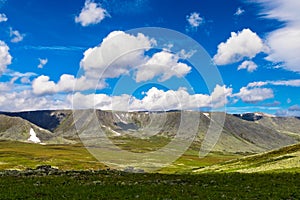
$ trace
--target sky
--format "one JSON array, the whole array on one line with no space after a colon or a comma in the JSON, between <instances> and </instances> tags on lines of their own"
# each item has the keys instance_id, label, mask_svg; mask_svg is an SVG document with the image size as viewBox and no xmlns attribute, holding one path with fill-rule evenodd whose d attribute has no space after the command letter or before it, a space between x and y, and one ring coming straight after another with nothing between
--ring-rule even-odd
<instances>
[{"instance_id":1,"label":"sky","mask_svg":"<svg viewBox=\"0 0 300 200\"><path fill-rule=\"evenodd\" d=\"M41 0L0 0L0 111L14 111L60 109L78 109L93 108L107 110L172 110L177 109L186 110L225 111L229 113L261 112L281 116L300 116L300 23L300 0L197 0L77 0L51 1Z\"/></svg>"}]
</instances>

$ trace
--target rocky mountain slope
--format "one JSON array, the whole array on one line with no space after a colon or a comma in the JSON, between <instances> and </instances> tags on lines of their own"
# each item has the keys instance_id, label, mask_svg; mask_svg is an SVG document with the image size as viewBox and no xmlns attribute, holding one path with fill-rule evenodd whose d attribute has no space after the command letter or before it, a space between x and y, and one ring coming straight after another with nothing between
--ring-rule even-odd
<instances>
[{"instance_id":1,"label":"rocky mountain slope","mask_svg":"<svg viewBox=\"0 0 300 200\"><path fill-rule=\"evenodd\" d=\"M54 133L48 130L42 128L28 121L23 119L20 117L12 117L5 115L1 114L3 115L0 115L0 139L3 140L12 140L26 142L30 137L30 129L33 129L36 134L36 136L41 139L40 140L44 141L48 141L52 139L54 137Z\"/></svg>"},{"instance_id":2,"label":"rocky mountain slope","mask_svg":"<svg viewBox=\"0 0 300 200\"><path fill-rule=\"evenodd\" d=\"M247 113L249 114L237 115L226 114L223 130L213 150L214 151L233 153L258 153L297 143L300 141L300 119L291 117L286 118L266 115L262 113ZM9 112L0 112L0 140L6 140L27 141L30 136L29 134L31 127L36 133L38 138L44 143L73 143L80 142L78 135L81 132L76 129L74 117L72 111L68 110L53 110L55 111L45 110L47 111ZM178 132L182 116L181 111L159 112L155 112L151 113L147 112L121 112L103 111L97 110L95 114L102 130L112 139L125 138L137 138L148 139L157 136L168 138L172 140ZM200 148L210 123L212 113L201 113L196 113L199 117L198 134L193 144L194 148ZM194 118L187 118L185 123L189 126L192 126ZM221 115L225 113L214 113L214 115ZM80 114L81 110L76 112ZM208 141L213 143L215 141Z\"/></svg>"}]
</instances>

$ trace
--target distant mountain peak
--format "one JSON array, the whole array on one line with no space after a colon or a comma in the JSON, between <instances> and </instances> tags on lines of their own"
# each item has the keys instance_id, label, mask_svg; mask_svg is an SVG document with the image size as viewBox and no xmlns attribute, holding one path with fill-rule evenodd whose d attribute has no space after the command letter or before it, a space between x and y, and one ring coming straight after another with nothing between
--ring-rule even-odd
<instances>
[{"instance_id":1,"label":"distant mountain peak","mask_svg":"<svg viewBox=\"0 0 300 200\"><path fill-rule=\"evenodd\" d=\"M247 112L249 113L236 114L232 114L235 116L247 121L257 121L265 117L271 118L275 118L277 116L261 112L252 112L254 113Z\"/></svg>"}]
</instances>

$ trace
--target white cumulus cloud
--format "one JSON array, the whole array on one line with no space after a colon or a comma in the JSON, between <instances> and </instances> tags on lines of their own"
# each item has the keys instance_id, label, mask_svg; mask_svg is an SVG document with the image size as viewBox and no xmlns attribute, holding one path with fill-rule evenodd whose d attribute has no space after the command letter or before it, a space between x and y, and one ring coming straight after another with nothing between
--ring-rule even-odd
<instances>
[{"instance_id":1,"label":"white cumulus cloud","mask_svg":"<svg viewBox=\"0 0 300 200\"><path fill-rule=\"evenodd\" d=\"M195 28L200 26L200 25L204 23L204 18L201 17L199 13L195 12L191 13L191 14L186 16L186 18L190 26Z\"/></svg>"},{"instance_id":2,"label":"white cumulus cloud","mask_svg":"<svg viewBox=\"0 0 300 200\"><path fill-rule=\"evenodd\" d=\"M153 47L157 42L153 39L149 38L143 34L131 35L126 33L122 31L113 31L104 39L100 45L93 48L90 48L84 52L84 58L81 60L80 65L84 70L86 75L89 77L98 76L102 73L102 78L114 78L118 77L123 74L127 74L132 67L144 63L145 57L143 53Z\"/></svg>"},{"instance_id":3,"label":"white cumulus cloud","mask_svg":"<svg viewBox=\"0 0 300 200\"><path fill-rule=\"evenodd\" d=\"M214 62L218 65L224 65L234 63L240 61L245 58L249 58L250 59L256 56L257 54L266 50L265 46L262 40L257 34L253 32L249 29L243 29L242 31L237 33L233 32L231 33L231 37L225 42L223 42L218 45L218 49L217 54L213 57Z\"/></svg>"},{"instance_id":4,"label":"white cumulus cloud","mask_svg":"<svg viewBox=\"0 0 300 200\"><path fill-rule=\"evenodd\" d=\"M7 16L3 13L0 13L0 24L2 22L6 22L8 20Z\"/></svg>"},{"instance_id":5,"label":"white cumulus cloud","mask_svg":"<svg viewBox=\"0 0 300 200\"><path fill-rule=\"evenodd\" d=\"M273 90L268 88L252 88L242 87L238 93L233 96L235 96L239 97L243 102L248 103L255 103L266 100L267 99L273 98L274 96Z\"/></svg>"},{"instance_id":6,"label":"white cumulus cloud","mask_svg":"<svg viewBox=\"0 0 300 200\"><path fill-rule=\"evenodd\" d=\"M157 76L160 76L159 81L164 81L172 77L173 76L175 76L179 78L183 77L191 71L191 67L184 63L179 62L179 56L175 54L166 51L162 51L157 53L156 53L144 64L139 66L137 70L136 77L136 81L138 82L150 80Z\"/></svg>"},{"instance_id":7,"label":"white cumulus cloud","mask_svg":"<svg viewBox=\"0 0 300 200\"><path fill-rule=\"evenodd\" d=\"M166 49L149 56L144 53L156 45L156 41L140 33L133 35L120 31L113 31L104 39L100 45L86 50L80 63L83 73L79 78L74 77L73 75L63 74L57 82L50 80L50 77L42 75L33 80L32 85L33 93L38 95L51 94L62 92L81 91L91 89L102 89L107 86L106 79L113 78L117 78L123 75L129 75L131 70L133 71L132 75L136 82L140 82L150 80L157 77L159 81L165 81L174 76L180 78L191 72L191 67L179 60L191 57L195 52L193 51L187 52L183 49L176 54L170 52Z\"/></svg>"},{"instance_id":8,"label":"white cumulus cloud","mask_svg":"<svg viewBox=\"0 0 300 200\"><path fill-rule=\"evenodd\" d=\"M42 95L53 94L63 92L82 91L90 89L100 89L104 87L103 83L98 83L96 79L91 79L87 80L85 76L81 76L80 78L76 78L72 75L66 74L62 74L58 82L51 81L49 76L42 75L33 80L32 85L33 93L37 95Z\"/></svg>"},{"instance_id":9,"label":"white cumulus cloud","mask_svg":"<svg viewBox=\"0 0 300 200\"><path fill-rule=\"evenodd\" d=\"M237 16L244 14L243 13L246 11L244 10L240 7L238 7L235 13L233 14Z\"/></svg>"},{"instance_id":10,"label":"white cumulus cloud","mask_svg":"<svg viewBox=\"0 0 300 200\"><path fill-rule=\"evenodd\" d=\"M34 78L32 85L33 93L38 94L50 94L55 92L55 83L52 81L50 81L50 77L43 75L42 75L35 79Z\"/></svg>"},{"instance_id":11,"label":"white cumulus cloud","mask_svg":"<svg viewBox=\"0 0 300 200\"><path fill-rule=\"evenodd\" d=\"M177 90L168 90L166 91L158 89L155 87L150 88L149 90L145 92L145 96L141 100L126 94L118 96L109 96L105 94L91 94L85 95L78 92L73 95L74 96L69 96L69 99L73 99L75 103L75 108L94 108L106 110L115 110L134 111L143 110L156 111L178 109L186 110L187 109L195 109L203 107L209 107L216 108L224 106L227 102L227 98L231 95L233 89L222 86L217 85L211 95L205 94L189 94L184 88L180 88Z\"/></svg>"},{"instance_id":12,"label":"white cumulus cloud","mask_svg":"<svg viewBox=\"0 0 300 200\"><path fill-rule=\"evenodd\" d=\"M6 82L0 82L0 92L7 91L11 90L11 84Z\"/></svg>"},{"instance_id":13,"label":"white cumulus cloud","mask_svg":"<svg viewBox=\"0 0 300 200\"><path fill-rule=\"evenodd\" d=\"M246 69L248 72L252 72L256 70L258 66L252 61L244 61L240 66L239 64L238 70Z\"/></svg>"},{"instance_id":14,"label":"white cumulus cloud","mask_svg":"<svg viewBox=\"0 0 300 200\"><path fill-rule=\"evenodd\" d=\"M256 102L275 97L274 96L273 91L272 89L265 88L261 88L269 85L273 86L277 86L296 87L300 87L300 79L292 79L290 80L285 80L265 81L258 81L249 83L246 87L241 88L239 93L234 95L240 97L243 101L248 102ZM286 102L290 104L290 99Z\"/></svg>"},{"instance_id":15,"label":"white cumulus cloud","mask_svg":"<svg viewBox=\"0 0 300 200\"><path fill-rule=\"evenodd\" d=\"M12 57L9 52L9 48L6 43L0 40L0 77L6 70L8 65L10 65L12 60Z\"/></svg>"},{"instance_id":16,"label":"white cumulus cloud","mask_svg":"<svg viewBox=\"0 0 300 200\"><path fill-rule=\"evenodd\" d=\"M48 60L46 57L45 59L39 58L39 63L37 67L40 68L42 68L47 64Z\"/></svg>"},{"instance_id":17,"label":"white cumulus cloud","mask_svg":"<svg viewBox=\"0 0 300 200\"><path fill-rule=\"evenodd\" d=\"M108 13L105 9L101 7L101 5L90 0L86 0L85 3L84 7L82 8L81 13L77 16L75 17L75 21L76 23L80 23L83 26L88 26L93 24L97 24L101 22L105 17L110 16Z\"/></svg>"},{"instance_id":18,"label":"white cumulus cloud","mask_svg":"<svg viewBox=\"0 0 300 200\"><path fill-rule=\"evenodd\" d=\"M121 31L113 31L105 38L99 46L89 49L84 52L84 57L81 61L80 64L84 71L86 76L90 78L101 75L102 79L111 78L115 78L120 76L129 74L130 70L136 71L135 78L137 82L146 81L158 76L160 81L165 81L173 76L182 77L189 73L191 69L189 66L179 61L179 59L185 59L190 56L195 52L186 52L182 50L176 54L168 52L168 50L164 50L156 53L151 56L146 56L145 52L152 48L156 45L156 40L150 38L140 33L135 36Z\"/></svg>"},{"instance_id":19,"label":"white cumulus cloud","mask_svg":"<svg viewBox=\"0 0 300 200\"><path fill-rule=\"evenodd\" d=\"M12 38L11 41L11 42L16 43L21 42L23 39L25 35L26 34L21 34L19 31L15 30L14 31L11 27L10 30L10 37Z\"/></svg>"},{"instance_id":20,"label":"white cumulus cloud","mask_svg":"<svg viewBox=\"0 0 300 200\"><path fill-rule=\"evenodd\" d=\"M37 96L33 94L31 90L22 90L24 91L16 92L17 91L11 92L12 91L6 92L2 92L0 98L0 110L3 111L24 111L33 110L54 109L71 109L71 104L70 102L66 100L66 97L54 96Z\"/></svg>"}]
</instances>

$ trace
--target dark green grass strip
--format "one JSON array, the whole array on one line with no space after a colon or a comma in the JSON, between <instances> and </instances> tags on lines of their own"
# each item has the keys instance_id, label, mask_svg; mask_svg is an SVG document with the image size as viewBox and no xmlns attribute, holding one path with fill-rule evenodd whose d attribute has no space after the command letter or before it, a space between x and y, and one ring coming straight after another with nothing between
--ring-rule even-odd
<instances>
[{"instance_id":1,"label":"dark green grass strip","mask_svg":"<svg viewBox=\"0 0 300 200\"><path fill-rule=\"evenodd\" d=\"M58 175L51 175L42 177L32 176L25 177L23 176L4 176L0 177L0 199L300 199L300 173L258 174L246 174L234 173L216 174L212 173L208 174L192 175L140 174L134 174L119 172L113 172L101 171L96 173L86 172L75 172Z\"/></svg>"}]
</instances>

